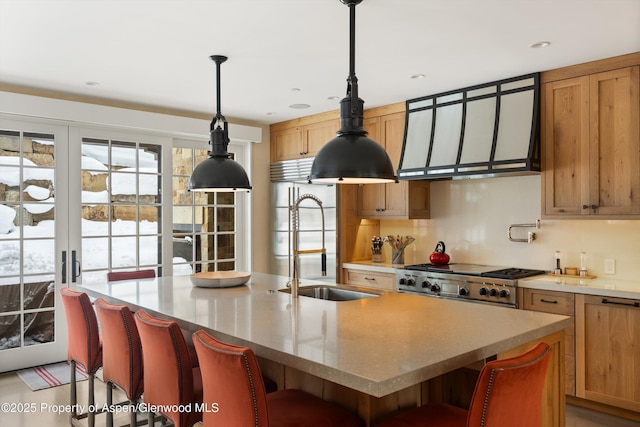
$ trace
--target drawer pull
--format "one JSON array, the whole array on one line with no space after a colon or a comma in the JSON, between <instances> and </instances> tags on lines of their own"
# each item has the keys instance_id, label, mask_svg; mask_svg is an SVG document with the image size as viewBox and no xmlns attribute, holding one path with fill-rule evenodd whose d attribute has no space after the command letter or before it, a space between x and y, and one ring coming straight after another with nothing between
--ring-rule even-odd
<instances>
[{"instance_id":1,"label":"drawer pull","mask_svg":"<svg viewBox=\"0 0 640 427\"><path fill-rule=\"evenodd\" d=\"M557 304L559 302L556 300L552 300L540 299L540 302L553 304Z\"/></svg>"},{"instance_id":2,"label":"drawer pull","mask_svg":"<svg viewBox=\"0 0 640 427\"><path fill-rule=\"evenodd\" d=\"M607 300L609 299L603 298L601 302L603 303L601 304L611 304L627 306L633 307L640 308L640 302L627 303L612 301Z\"/></svg>"},{"instance_id":3,"label":"drawer pull","mask_svg":"<svg viewBox=\"0 0 640 427\"><path fill-rule=\"evenodd\" d=\"M365 280L371 281L375 281L377 279L374 277L364 277Z\"/></svg>"}]
</instances>

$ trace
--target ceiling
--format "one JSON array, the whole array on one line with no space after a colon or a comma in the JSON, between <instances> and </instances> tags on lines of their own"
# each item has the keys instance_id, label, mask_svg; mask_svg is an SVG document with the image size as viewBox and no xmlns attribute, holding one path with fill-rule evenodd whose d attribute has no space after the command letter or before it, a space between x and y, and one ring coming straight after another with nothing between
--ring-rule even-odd
<instances>
[{"instance_id":1,"label":"ceiling","mask_svg":"<svg viewBox=\"0 0 640 427\"><path fill-rule=\"evenodd\" d=\"M0 83L213 115L215 108L215 65L208 57L217 53L230 57L222 66L222 112L226 117L267 124L339 108L337 99L345 95L349 61L349 9L337 0L0 0ZM640 0L364 0L356 9L356 69L361 97L369 108L509 77L640 51ZM535 49L528 46L541 40L552 43L548 48ZM308 109L291 109L291 104L309 104ZM409 78L422 73L425 78Z\"/></svg>"}]
</instances>

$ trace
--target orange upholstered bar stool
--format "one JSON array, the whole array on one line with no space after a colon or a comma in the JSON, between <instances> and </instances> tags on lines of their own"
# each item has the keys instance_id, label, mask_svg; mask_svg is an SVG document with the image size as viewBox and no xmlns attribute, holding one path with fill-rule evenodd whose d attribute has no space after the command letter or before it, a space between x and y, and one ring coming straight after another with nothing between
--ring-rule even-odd
<instances>
[{"instance_id":1,"label":"orange upholstered bar stool","mask_svg":"<svg viewBox=\"0 0 640 427\"><path fill-rule=\"evenodd\" d=\"M503 427L541 427L541 409L542 393L551 356L552 350L546 343L539 343L527 352L515 357L489 362L483 368L477 381L471 403L468 411L446 404L427 404L400 414L381 423L377 427Z\"/></svg>"},{"instance_id":2,"label":"orange upholstered bar stool","mask_svg":"<svg viewBox=\"0 0 640 427\"><path fill-rule=\"evenodd\" d=\"M143 361L145 373L144 378L144 404L158 406L161 410L160 414L167 418L177 427L189 427L202 419L202 413L198 411L202 403L202 380L199 367L193 367L184 336L176 322L160 319L152 316L140 309L134 315L142 343ZM154 414L149 412L149 426L153 425Z\"/></svg>"},{"instance_id":3,"label":"orange upholstered bar stool","mask_svg":"<svg viewBox=\"0 0 640 427\"><path fill-rule=\"evenodd\" d=\"M107 279L109 282L116 281L129 280L149 278L156 278L155 270L147 269L149 270L128 271L116 272L111 272L107 273Z\"/></svg>"},{"instance_id":4,"label":"orange upholstered bar stool","mask_svg":"<svg viewBox=\"0 0 640 427\"><path fill-rule=\"evenodd\" d=\"M95 408L94 381L96 372L102 365L102 348L96 315L87 293L74 291L63 287L60 292L67 322L68 342L68 359L70 363L70 402L74 409L71 413L70 422L87 417L89 427L93 427L95 423L95 412L91 411L79 415L75 410L77 402L76 363L86 368L89 378L89 393L88 400L89 408Z\"/></svg>"},{"instance_id":5,"label":"orange upholstered bar stool","mask_svg":"<svg viewBox=\"0 0 640 427\"><path fill-rule=\"evenodd\" d=\"M110 408L113 403L112 397L113 385L116 385L124 391L130 404L130 425L135 426L137 421L135 406L143 392L143 371L141 342L137 327L132 314L127 306L111 304L99 297L94 304L100 322L103 347L103 379L107 385L107 403ZM107 413L107 427L113 426L113 415L111 411Z\"/></svg>"},{"instance_id":6,"label":"orange upholstered bar stool","mask_svg":"<svg viewBox=\"0 0 640 427\"><path fill-rule=\"evenodd\" d=\"M218 411L211 407L203 416L203 427L224 426L286 427L364 427L363 421L354 414L341 407L300 390L288 389L266 394L259 366L255 355L251 349L226 344L217 340L201 329L193 335L193 339L203 376L204 400L210 404L216 402Z\"/></svg>"}]
</instances>

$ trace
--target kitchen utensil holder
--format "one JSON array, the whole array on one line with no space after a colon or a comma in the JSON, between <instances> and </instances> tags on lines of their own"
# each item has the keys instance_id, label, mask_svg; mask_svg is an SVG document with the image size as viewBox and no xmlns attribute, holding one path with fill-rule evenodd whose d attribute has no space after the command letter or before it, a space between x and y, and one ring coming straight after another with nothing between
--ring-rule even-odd
<instances>
[{"instance_id":1,"label":"kitchen utensil holder","mask_svg":"<svg viewBox=\"0 0 640 427\"><path fill-rule=\"evenodd\" d=\"M404 248L398 249L392 248L392 264L404 264Z\"/></svg>"},{"instance_id":2,"label":"kitchen utensil holder","mask_svg":"<svg viewBox=\"0 0 640 427\"><path fill-rule=\"evenodd\" d=\"M372 253L372 262L376 263L380 263L384 262L384 255L381 248L375 248L371 247Z\"/></svg>"}]
</instances>

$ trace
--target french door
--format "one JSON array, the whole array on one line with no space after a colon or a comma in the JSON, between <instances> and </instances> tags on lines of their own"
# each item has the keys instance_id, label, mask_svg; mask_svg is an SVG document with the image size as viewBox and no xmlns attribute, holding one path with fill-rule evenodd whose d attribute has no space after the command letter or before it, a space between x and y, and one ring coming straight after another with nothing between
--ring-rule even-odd
<instances>
[{"instance_id":1,"label":"french door","mask_svg":"<svg viewBox=\"0 0 640 427\"><path fill-rule=\"evenodd\" d=\"M68 127L58 125L7 119L0 117L0 372L66 359L66 327L58 290L67 278L70 257L65 265L62 261L62 253L68 254Z\"/></svg>"},{"instance_id":2,"label":"french door","mask_svg":"<svg viewBox=\"0 0 640 427\"><path fill-rule=\"evenodd\" d=\"M70 178L70 245L78 250L77 259L81 268L81 275L71 279L88 286L106 281L107 272L146 269L154 269L157 276L171 275L171 254L162 250L171 246L171 232L163 234L163 230L171 230L170 211L164 212L164 199L171 200L171 138L90 128L70 128L70 158L73 165L69 170Z\"/></svg>"}]
</instances>

